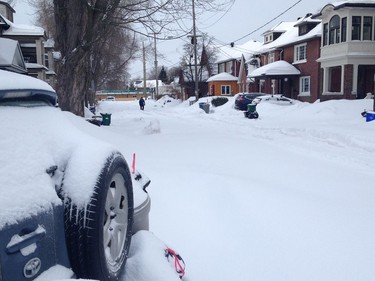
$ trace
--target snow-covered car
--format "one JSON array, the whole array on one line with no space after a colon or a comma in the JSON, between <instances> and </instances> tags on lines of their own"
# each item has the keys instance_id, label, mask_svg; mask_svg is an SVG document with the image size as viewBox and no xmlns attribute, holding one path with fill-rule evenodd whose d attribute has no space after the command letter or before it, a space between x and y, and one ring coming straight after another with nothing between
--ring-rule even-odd
<instances>
[{"instance_id":1,"label":"snow-covered car","mask_svg":"<svg viewBox=\"0 0 375 281\"><path fill-rule=\"evenodd\" d=\"M267 95L265 95L259 96L255 98L254 99L252 103L255 104L257 104L263 101L265 101L271 103L282 105L289 105L294 103L294 100L286 97L282 95L278 94L273 95L269 94Z\"/></svg>"},{"instance_id":2,"label":"snow-covered car","mask_svg":"<svg viewBox=\"0 0 375 281\"><path fill-rule=\"evenodd\" d=\"M127 260L132 234L140 230L149 230L148 216L150 209L150 199L144 188L151 182L145 175L130 169L123 155L113 146L89 136L78 129L73 120L90 124L83 119L56 107L56 93L48 84L38 79L0 69L0 126L1 130L0 147L0 281L49 280L49 275L58 276L62 279L78 278L108 281L118 280Z\"/></svg>"},{"instance_id":3,"label":"snow-covered car","mask_svg":"<svg viewBox=\"0 0 375 281\"><path fill-rule=\"evenodd\" d=\"M107 96L105 100L108 101L116 101L116 98L113 96Z\"/></svg>"}]
</instances>

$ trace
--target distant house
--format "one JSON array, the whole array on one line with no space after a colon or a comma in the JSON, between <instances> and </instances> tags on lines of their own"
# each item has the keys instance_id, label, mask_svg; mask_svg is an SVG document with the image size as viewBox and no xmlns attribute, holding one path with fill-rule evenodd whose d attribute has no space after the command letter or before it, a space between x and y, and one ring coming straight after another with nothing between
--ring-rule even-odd
<instances>
[{"instance_id":1,"label":"distant house","mask_svg":"<svg viewBox=\"0 0 375 281\"><path fill-rule=\"evenodd\" d=\"M217 67L217 74L227 73L236 78L236 82L238 85L234 86L233 80L231 82L231 92L233 95L242 92L247 92L249 89L249 85L252 81L247 78L248 70L253 68L252 65L252 58L255 53L257 53L262 44L261 42L255 40L251 40L245 43L237 45L238 44L233 43L229 45L219 46L216 47L217 52L218 56L216 61ZM212 78L209 86L209 93L215 93L217 96L221 88L216 79L221 76L216 77L214 76L216 80L214 85L212 82ZM228 81L223 80L223 85ZM215 89L210 88L213 85Z\"/></svg>"},{"instance_id":2,"label":"distant house","mask_svg":"<svg viewBox=\"0 0 375 281\"><path fill-rule=\"evenodd\" d=\"M320 67L317 61L319 57L320 53L321 25L320 20L311 18L311 14L307 14L306 16L295 21L291 22L282 22L264 33L264 43L259 52L253 59L258 59L259 66L248 74L249 78L255 79L255 86L253 90L273 94L281 94L291 98L309 102L313 102L319 98L321 84L319 79L320 75Z\"/></svg>"},{"instance_id":3,"label":"distant house","mask_svg":"<svg viewBox=\"0 0 375 281\"><path fill-rule=\"evenodd\" d=\"M35 77L48 82L53 87L55 83L55 79L53 51L53 41L48 41L46 34L43 28L34 26L14 24L13 21L13 15L15 11L9 4L3 1L0 1L0 37L18 41L25 63L28 74Z\"/></svg>"},{"instance_id":4,"label":"distant house","mask_svg":"<svg viewBox=\"0 0 375 281\"><path fill-rule=\"evenodd\" d=\"M320 100L339 99L343 98L348 99L363 98L369 93L375 93L375 1L342 1L326 5L321 10L314 18L318 18L322 20L323 27L320 57L318 59L322 69L323 86Z\"/></svg>"},{"instance_id":5,"label":"distant house","mask_svg":"<svg viewBox=\"0 0 375 281\"><path fill-rule=\"evenodd\" d=\"M209 78L207 81L208 85L209 93L210 96L232 96L238 93L239 93L238 77L233 76L232 74L224 72L223 72Z\"/></svg>"}]
</instances>

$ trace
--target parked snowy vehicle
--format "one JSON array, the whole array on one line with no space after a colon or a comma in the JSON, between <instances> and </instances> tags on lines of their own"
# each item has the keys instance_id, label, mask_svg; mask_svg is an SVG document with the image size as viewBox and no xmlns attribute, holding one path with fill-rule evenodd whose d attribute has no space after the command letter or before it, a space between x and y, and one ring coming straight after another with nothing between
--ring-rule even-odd
<instances>
[{"instance_id":1,"label":"parked snowy vehicle","mask_svg":"<svg viewBox=\"0 0 375 281\"><path fill-rule=\"evenodd\" d=\"M256 98L267 94L258 92L253 92L251 93L239 93L237 96L236 95L234 108L238 110L244 111L248 110L248 105L252 103Z\"/></svg>"},{"instance_id":2,"label":"parked snowy vehicle","mask_svg":"<svg viewBox=\"0 0 375 281\"><path fill-rule=\"evenodd\" d=\"M294 103L294 100L286 97L282 95L278 94L273 95L269 94L267 95L259 96L255 98L254 99L252 102L253 104L257 104L263 101L268 102L275 104L284 105L289 105Z\"/></svg>"},{"instance_id":3,"label":"parked snowy vehicle","mask_svg":"<svg viewBox=\"0 0 375 281\"><path fill-rule=\"evenodd\" d=\"M106 281L118 280L126 263L132 235L139 230L149 230L148 217L150 209L150 199L145 189L150 182L146 176L136 171L131 171L123 155L113 146L88 136L76 128L71 120L89 123L74 115L56 108L56 93L47 83L28 76L0 70L0 125L2 133L0 140L0 277L0 281L47 280L50 272L61 272L61 280L73 277Z\"/></svg>"}]
</instances>

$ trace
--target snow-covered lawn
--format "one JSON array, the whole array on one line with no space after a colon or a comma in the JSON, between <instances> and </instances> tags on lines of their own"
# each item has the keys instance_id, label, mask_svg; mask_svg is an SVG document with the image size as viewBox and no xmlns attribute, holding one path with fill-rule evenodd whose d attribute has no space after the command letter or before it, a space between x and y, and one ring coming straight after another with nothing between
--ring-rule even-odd
<instances>
[{"instance_id":1,"label":"snow-covered lawn","mask_svg":"<svg viewBox=\"0 0 375 281\"><path fill-rule=\"evenodd\" d=\"M263 102L256 107L261 118L254 120L246 119L242 112L233 109L233 101L232 97L224 106L212 109L208 115L195 104L159 101L146 101L145 111L140 111L137 102L101 102L99 108L100 113L111 113L111 125L98 127L81 124L81 129L118 147L130 163L135 152L137 167L146 173L152 181L148 189L153 202L150 217L150 229L153 235L181 254L186 263L186 281L200 281L255 280L259 281L282 280L292 281L373 280L375 271L375 122L366 122L360 113L365 109L371 110L373 100L341 100L311 104L298 102L292 105L276 105ZM133 247L137 247L128 260L126 281L168 281L177 280L160 270L160 261L153 262L155 254L143 246L147 241L152 244L153 239L143 233L134 239ZM150 279L150 272L155 275Z\"/></svg>"}]
</instances>

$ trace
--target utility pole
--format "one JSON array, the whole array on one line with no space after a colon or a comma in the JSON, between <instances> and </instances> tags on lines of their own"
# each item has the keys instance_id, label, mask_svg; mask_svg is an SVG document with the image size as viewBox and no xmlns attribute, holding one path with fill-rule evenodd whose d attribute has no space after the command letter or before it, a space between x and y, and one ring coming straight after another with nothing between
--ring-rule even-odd
<instances>
[{"instance_id":1,"label":"utility pole","mask_svg":"<svg viewBox=\"0 0 375 281\"><path fill-rule=\"evenodd\" d=\"M197 44L196 25L195 4L194 1L196 0L192 0L192 4L193 26L193 38L192 38L194 46L194 72L195 90L195 95L197 102L199 98L199 96L198 79L197 62Z\"/></svg>"},{"instance_id":2,"label":"utility pole","mask_svg":"<svg viewBox=\"0 0 375 281\"><path fill-rule=\"evenodd\" d=\"M145 98L146 96L146 89L147 91L146 84L146 64L145 51L144 42L142 42L143 48L143 93Z\"/></svg>"},{"instance_id":3,"label":"utility pole","mask_svg":"<svg viewBox=\"0 0 375 281\"><path fill-rule=\"evenodd\" d=\"M154 33L154 52L155 62L154 60L155 66L155 77L156 83L155 92L156 98L158 95L158 64L157 57L156 40L156 34L154 31L153 35ZM155 99L155 96L152 98Z\"/></svg>"}]
</instances>

